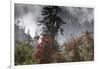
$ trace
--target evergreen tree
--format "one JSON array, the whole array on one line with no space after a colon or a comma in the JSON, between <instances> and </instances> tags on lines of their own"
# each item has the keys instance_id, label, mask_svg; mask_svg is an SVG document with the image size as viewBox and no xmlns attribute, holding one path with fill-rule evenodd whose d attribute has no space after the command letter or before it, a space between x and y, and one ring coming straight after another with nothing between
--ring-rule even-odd
<instances>
[{"instance_id":1,"label":"evergreen tree","mask_svg":"<svg viewBox=\"0 0 100 69\"><path fill-rule=\"evenodd\" d=\"M47 7L43 7L42 12L41 10L43 18L42 19L39 23L38 25L42 25L43 27L43 37L44 39L47 35L48 36L47 39L46 45L44 47L41 53L42 55L40 59L40 63L51 63L53 59L52 58L52 54L56 53L55 52L55 51L59 51L59 45L56 39L54 38L58 35L59 29L61 33L63 36L63 28L60 27L64 24L66 23L64 22L62 22L64 21L60 18L59 13L61 13L61 8L57 6L45 6ZM48 40L51 38L52 38L52 40Z\"/></svg>"},{"instance_id":2,"label":"evergreen tree","mask_svg":"<svg viewBox=\"0 0 100 69\"><path fill-rule=\"evenodd\" d=\"M44 27L43 28L43 32L46 33L48 32L51 33L51 34L54 38L58 33L59 29L62 35L63 33L63 28L60 27L64 24L66 23L64 22L62 22L64 21L60 18L59 13L61 13L61 8L57 6L47 6L43 8L42 11L42 15L43 17L39 24L39 25L43 25Z\"/></svg>"}]
</instances>

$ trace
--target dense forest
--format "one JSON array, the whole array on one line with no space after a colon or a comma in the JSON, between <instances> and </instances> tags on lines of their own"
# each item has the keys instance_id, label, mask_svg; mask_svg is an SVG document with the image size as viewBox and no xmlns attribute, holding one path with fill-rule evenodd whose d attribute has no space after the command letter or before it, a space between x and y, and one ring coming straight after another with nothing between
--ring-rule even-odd
<instances>
[{"instance_id":1,"label":"dense forest","mask_svg":"<svg viewBox=\"0 0 100 69\"><path fill-rule=\"evenodd\" d=\"M30 34L30 30L29 28L27 32L25 32L25 26L20 25L20 21L19 20L15 22L14 27L15 25L15 33L14 31L15 37L15 48L14 46L15 52L15 65L20 65L37 64L54 63L72 62L89 61L95 60L94 59L94 36L93 32L86 30L83 33L82 31L78 37L74 36L73 31L68 39L66 35L66 39L61 45L57 39L60 32L61 36L65 35L64 34L63 32L66 30L62 26L66 24L63 19L58 15L61 13L62 13L62 8L61 8L57 6L46 6L41 9L41 19L39 19L37 25L40 26L42 25L42 31L41 38L37 31L35 33L35 37L32 37Z\"/></svg>"}]
</instances>

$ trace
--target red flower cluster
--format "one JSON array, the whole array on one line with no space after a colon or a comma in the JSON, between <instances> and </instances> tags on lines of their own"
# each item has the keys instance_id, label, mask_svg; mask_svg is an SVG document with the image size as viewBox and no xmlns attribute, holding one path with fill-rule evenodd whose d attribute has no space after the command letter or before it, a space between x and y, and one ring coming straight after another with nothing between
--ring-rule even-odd
<instances>
[{"instance_id":1,"label":"red flower cluster","mask_svg":"<svg viewBox=\"0 0 100 69\"><path fill-rule=\"evenodd\" d=\"M52 44L53 40L53 38L48 34L45 35L41 38L41 42L38 44L35 55L36 59L40 59L42 54L41 55L43 48L47 45L48 45Z\"/></svg>"}]
</instances>

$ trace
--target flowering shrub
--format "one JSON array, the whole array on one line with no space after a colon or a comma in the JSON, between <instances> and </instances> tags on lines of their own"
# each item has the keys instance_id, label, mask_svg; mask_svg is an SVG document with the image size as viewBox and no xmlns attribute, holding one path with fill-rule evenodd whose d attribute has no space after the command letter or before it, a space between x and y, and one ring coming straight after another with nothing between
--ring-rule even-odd
<instances>
[{"instance_id":1,"label":"flowering shrub","mask_svg":"<svg viewBox=\"0 0 100 69\"><path fill-rule=\"evenodd\" d=\"M41 42L39 43L36 49L35 56L35 58L40 60L45 58L46 60L49 56L50 58L53 51L52 45L53 43L53 38L49 35L47 34L45 35L41 38ZM48 62L48 61L47 60L47 62Z\"/></svg>"},{"instance_id":2,"label":"flowering shrub","mask_svg":"<svg viewBox=\"0 0 100 69\"><path fill-rule=\"evenodd\" d=\"M89 61L94 59L94 43L93 36L91 36L91 34L87 31L85 32L79 37L73 39L73 38L69 40L67 40L69 41L64 43L65 49L65 54L67 61Z\"/></svg>"}]
</instances>

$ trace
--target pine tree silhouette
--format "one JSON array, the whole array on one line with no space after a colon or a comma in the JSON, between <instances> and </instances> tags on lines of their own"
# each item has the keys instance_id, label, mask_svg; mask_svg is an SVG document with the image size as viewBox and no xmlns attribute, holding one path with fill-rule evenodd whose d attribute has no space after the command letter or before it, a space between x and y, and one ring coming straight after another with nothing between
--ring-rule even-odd
<instances>
[{"instance_id":1,"label":"pine tree silhouette","mask_svg":"<svg viewBox=\"0 0 100 69\"><path fill-rule=\"evenodd\" d=\"M64 24L66 23L64 22L62 22L64 21L60 18L59 13L61 13L61 8L57 6L45 6L47 7L43 7L42 11L40 12L42 12L42 16L43 16L42 20L40 20L38 25L43 25L43 35L42 33L43 37L43 38L47 36L48 36L47 39L48 40L44 43L46 43L44 47L45 48L42 48L41 56L40 59L40 63L51 63L53 59L52 58L52 54L56 51L58 51L59 47L58 42L57 44L57 40L55 40L55 36L59 35L58 34L59 29L61 33L63 36L63 30L64 32L63 28L60 27ZM51 37L51 44L50 42L49 38L50 39Z\"/></svg>"}]
</instances>

